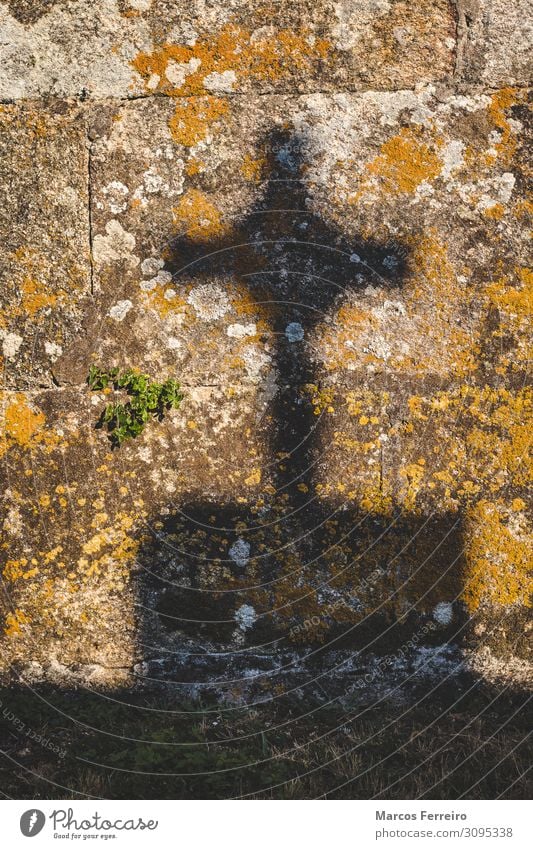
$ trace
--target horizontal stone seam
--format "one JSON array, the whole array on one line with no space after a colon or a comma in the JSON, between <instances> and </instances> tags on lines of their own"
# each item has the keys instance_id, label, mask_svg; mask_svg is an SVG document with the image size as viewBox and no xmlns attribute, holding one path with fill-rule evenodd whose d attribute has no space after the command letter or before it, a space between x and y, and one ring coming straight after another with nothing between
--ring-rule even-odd
<instances>
[{"instance_id":1,"label":"horizontal stone seam","mask_svg":"<svg viewBox=\"0 0 533 849\"><path fill-rule=\"evenodd\" d=\"M0 98L0 105L9 106L24 106L29 105L52 106L58 103L70 103L74 106L88 108L109 104L118 106L145 100L158 100L171 102L196 99L211 96L206 93L201 95L186 95L174 96L162 94L150 94L127 97L78 98L72 97L54 97L7 99ZM383 89L369 88L360 89L312 90L304 92L277 91L267 92L247 92L226 94L220 99L233 100L251 98L296 98L311 97L317 95L335 96L341 94L347 94L351 95L409 93L416 94L425 89L413 88L403 88ZM461 95L489 95L500 91L504 88L511 87L517 91L528 92L532 86L528 83L504 83L500 85L490 86L480 84L466 83L456 80L452 86L442 82L437 84L445 88L446 94L450 96ZM436 99L442 99L442 95L436 95ZM429 82L428 86L436 84Z\"/></svg>"}]
</instances>

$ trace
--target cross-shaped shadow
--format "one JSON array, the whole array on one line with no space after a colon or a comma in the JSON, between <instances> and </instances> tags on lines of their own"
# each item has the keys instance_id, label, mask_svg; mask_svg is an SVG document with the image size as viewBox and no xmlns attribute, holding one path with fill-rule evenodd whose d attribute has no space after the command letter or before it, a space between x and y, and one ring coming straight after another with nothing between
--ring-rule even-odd
<instances>
[{"instance_id":1,"label":"cross-shaped shadow","mask_svg":"<svg viewBox=\"0 0 533 849\"><path fill-rule=\"evenodd\" d=\"M249 645L271 650L288 638L311 645L371 645L373 650L395 647L420 619L399 598L426 598L428 611L434 597L456 598L459 591L461 537L456 516L375 518L350 507L316 499L313 474L321 452L316 434L321 422L302 387L320 383L319 362L313 351L313 331L319 322L328 321L335 307L368 287L398 289L402 284L409 260L405 245L348 239L314 212L305 177L304 142L288 131L273 133L266 141L268 179L260 200L231 231L220 237L203 239L200 230L191 237L180 237L173 245L169 266L177 286L210 278L239 280L259 308L266 311L275 342L274 355L278 388L272 404L269 450L274 495L251 506L197 502L172 509L152 542L140 555L146 581L143 596L142 654L168 658L168 668L179 667L182 679L185 674L180 646L192 639L197 654ZM179 661L172 660L174 650L179 651ZM192 663L192 679L198 675Z\"/></svg>"}]
</instances>

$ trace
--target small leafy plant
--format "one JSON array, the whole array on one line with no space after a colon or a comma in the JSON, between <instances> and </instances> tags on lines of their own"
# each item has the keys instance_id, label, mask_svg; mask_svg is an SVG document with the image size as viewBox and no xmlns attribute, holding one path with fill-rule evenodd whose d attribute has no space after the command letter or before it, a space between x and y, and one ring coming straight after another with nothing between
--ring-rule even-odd
<instances>
[{"instance_id":1,"label":"small leafy plant","mask_svg":"<svg viewBox=\"0 0 533 849\"><path fill-rule=\"evenodd\" d=\"M149 420L156 418L160 421L164 418L165 411L179 407L183 397L180 391L180 384L175 380L170 378L162 383L155 382L147 375L132 369L122 371L118 368L103 370L95 366L91 366L87 380L90 389L95 391L109 389L125 391L131 398L125 403L109 403L98 420L97 427L106 427L113 447L119 447L125 440L138 436L142 431Z\"/></svg>"}]
</instances>

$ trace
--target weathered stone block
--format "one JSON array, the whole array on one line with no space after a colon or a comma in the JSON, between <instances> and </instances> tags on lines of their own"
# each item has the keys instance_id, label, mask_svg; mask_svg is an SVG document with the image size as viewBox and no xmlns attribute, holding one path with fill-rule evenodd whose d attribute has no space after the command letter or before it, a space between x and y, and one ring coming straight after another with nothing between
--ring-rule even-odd
<instances>
[{"instance_id":1,"label":"weathered stone block","mask_svg":"<svg viewBox=\"0 0 533 849\"><path fill-rule=\"evenodd\" d=\"M282 3L236 0L222 5L217 2L170 2L163 0L107 0L96 4L88 0L73 0L67 3L22 3L14 1L0 6L0 24L4 32L0 57L0 98L59 96L129 97L140 94L207 95L215 96L246 91L307 91L319 89L411 87L422 82L441 80L452 73L456 46L455 6L448 0L425 0L416 4L398 0L364 0L358 3L297 0Z\"/></svg>"},{"instance_id":2,"label":"weathered stone block","mask_svg":"<svg viewBox=\"0 0 533 849\"><path fill-rule=\"evenodd\" d=\"M6 396L5 452L10 472L5 571L12 604L5 627L7 660L28 657L34 642L60 662L131 668L135 661L160 651L165 674L189 652L207 646L317 645L332 638L361 646L391 626L417 630L434 621L439 635L452 634L467 613L479 615L486 631L512 606L514 643L523 651L525 580L517 566L527 541L523 501L530 473L525 451L531 396L522 386L527 360L527 204L524 198L523 98L519 92L439 98L426 89L414 92L287 96L152 98L85 108L91 141L91 214L95 297L84 318L84 331L53 365L58 390ZM183 406L112 452L105 431L93 429L110 395L90 392L84 382L91 364L137 368L158 379L171 376L184 382ZM483 517L488 515L509 545L495 564ZM504 589L497 591L499 564L505 568ZM121 640L113 639L122 612ZM518 533L518 554L509 547Z\"/></svg>"},{"instance_id":3,"label":"weathered stone block","mask_svg":"<svg viewBox=\"0 0 533 849\"><path fill-rule=\"evenodd\" d=\"M529 85L531 80L531 51L530 47L533 37L533 26L531 14L531 6L528 0L467 0L467 2L458 4L465 31L464 54L461 70L468 81L490 87Z\"/></svg>"},{"instance_id":4,"label":"weathered stone block","mask_svg":"<svg viewBox=\"0 0 533 849\"><path fill-rule=\"evenodd\" d=\"M1 236L0 255L2 316L0 320L0 339L5 383L12 387L25 387L51 382L51 368L65 347L79 333L83 299L91 293L87 132L83 110L59 102L46 108L39 103L0 107L0 224Z\"/></svg>"}]
</instances>

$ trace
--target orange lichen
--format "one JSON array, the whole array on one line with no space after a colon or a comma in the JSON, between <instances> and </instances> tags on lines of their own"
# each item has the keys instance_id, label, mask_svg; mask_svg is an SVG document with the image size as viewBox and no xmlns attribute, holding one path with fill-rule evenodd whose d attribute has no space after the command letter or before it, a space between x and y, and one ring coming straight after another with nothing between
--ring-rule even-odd
<instances>
[{"instance_id":1,"label":"orange lichen","mask_svg":"<svg viewBox=\"0 0 533 849\"><path fill-rule=\"evenodd\" d=\"M486 291L491 305L504 312L508 316L513 316L515 320L530 319L533 302L533 273L531 269L526 267L517 267L516 272L521 284L519 288L511 287L504 277L488 285Z\"/></svg>"},{"instance_id":2,"label":"orange lichen","mask_svg":"<svg viewBox=\"0 0 533 849\"><path fill-rule=\"evenodd\" d=\"M325 412L332 413L334 412L334 408L332 404L334 396L334 389L330 387L319 388L316 384L305 384L304 389L305 393L309 396L313 407L313 411L316 416L320 415Z\"/></svg>"},{"instance_id":3,"label":"orange lichen","mask_svg":"<svg viewBox=\"0 0 533 849\"><path fill-rule=\"evenodd\" d=\"M24 393L16 393L10 396L4 410L3 433L0 433L0 457L6 452L12 443L24 447L30 446L32 439L42 428L45 422L45 415L41 412L35 412L28 404Z\"/></svg>"},{"instance_id":4,"label":"orange lichen","mask_svg":"<svg viewBox=\"0 0 533 849\"><path fill-rule=\"evenodd\" d=\"M9 637L19 635L22 630L22 626L29 624L29 619L23 611L17 608L13 613L8 613L6 617L6 625L4 629L5 634Z\"/></svg>"},{"instance_id":5,"label":"orange lichen","mask_svg":"<svg viewBox=\"0 0 533 849\"><path fill-rule=\"evenodd\" d=\"M41 255L36 249L26 246L22 246L14 251L11 256L15 269L17 269L16 284L17 297L12 300L5 312L4 318L10 321L17 318L35 317L41 310L53 307L62 302L66 299L68 293L51 291L50 284L46 282L50 277L52 271L49 258ZM7 322L2 321L2 326Z\"/></svg>"},{"instance_id":6,"label":"orange lichen","mask_svg":"<svg viewBox=\"0 0 533 849\"><path fill-rule=\"evenodd\" d=\"M377 178L384 190L388 193L396 195L414 192L422 182L436 178L442 170L442 161L438 153L443 143L437 139L433 139L429 145L425 140L422 129L418 127L407 128L403 127L398 134L394 136L382 145L380 154L366 166L367 173Z\"/></svg>"},{"instance_id":7,"label":"orange lichen","mask_svg":"<svg viewBox=\"0 0 533 849\"><path fill-rule=\"evenodd\" d=\"M512 506L509 510L502 501L494 502L482 500L467 511L468 535L466 549L467 564L463 597L471 614L483 604L502 606L521 604L531 607L531 594L533 590L533 575L531 567L533 556L533 535L527 524L525 515Z\"/></svg>"},{"instance_id":8,"label":"orange lichen","mask_svg":"<svg viewBox=\"0 0 533 849\"><path fill-rule=\"evenodd\" d=\"M400 477L405 479L405 483L399 494L399 499L407 511L412 512L416 511L417 496L422 486L423 479L426 473L425 467L425 461L422 457L417 463L408 464L406 467L400 468L399 473Z\"/></svg>"},{"instance_id":9,"label":"orange lichen","mask_svg":"<svg viewBox=\"0 0 533 849\"><path fill-rule=\"evenodd\" d=\"M462 377L477 367L480 344L480 321L476 315L473 289L465 284L461 267L457 268L450 260L447 249L434 229L429 230L410 239L411 248L406 282L393 303L388 292L374 293L370 298L363 292L357 305L346 304L338 310L336 322L323 323L319 329L321 346L326 367L330 369L365 367L369 364L395 372L406 372L418 375L451 373L458 377Z\"/></svg>"},{"instance_id":10,"label":"orange lichen","mask_svg":"<svg viewBox=\"0 0 533 849\"><path fill-rule=\"evenodd\" d=\"M246 79L274 81L287 78L296 70L309 70L314 62L326 58L330 50L330 43L323 39L311 38L311 32L306 29L295 32L280 30L265 35L261 38L252 38L252 33L240 26L228 24L217 33L198 40L193 46L165 43L150 53L139 53L131 63L143 79L147 92L160 91L172 96L204 94L210 90L206 80L212 73L221 74L231 70L239 77Z\"/></svg>"},{"instance_id":11,"label":"orange lichen","mask_svg":"<svg viewBox=\"0 0 533 849\"><path fill-rule=\"evenodd\" d=\"M435 231L431 229L414 241L411 259L414 279L412 284L406 287L406 305L409 313L414 317L417 334L420 338L420 346L424 351L423 371L429 368L440 373L444 366L457 377L463 377L477 367L479 355L479 326L474 329L465 322L459 325L458 316L469 313L473 294L459 282L457 270L450 261L447 250ZM396 366L410 365L411 357L394 360Z\"/></svg>"},{"instance_id":12,"label":"orange lichen","mask_svg":"<svg viewBox=\"0 0 533 849\"><path fill-rule=\"evenodd\" d=\"M21 290L23 295L20 305L20 313L32 317L41 309L53 306L57 303L58 296L50 292L45 284L30 277L26 277L21 286Z\"/></svg>"},{"instance_id":13,"label":"orange lichen","mask_svg":"<svg viewBox=\"0 0 533 849\"><path fill-rule=\"evenodd\" d=\"M494 491L509 478L515 486L529 484L533 478L533 459L531 455L531 434L533 426L533 392L528 388L513 392L503 389L493 390L488 387L476 393L475 401L481 408L479 415L482 426L473 427L467 435L467 444L477 477L486 478L490 488Z\"/></svg>"},{"instance_id":14,"label":"orange lichen","mask_svg":"<svg viewBox=\"0 0 533 849\"><path fill-rule=\"evenodd\" d=\"M83 584L90 579L105 573L110 586L116 586L120 588L124 582L129 580L129 567L141 544L141 540L132 536L128 532L134 524L135 518L125 514L117 514L113 524L102 528L82 545L82 555L77 562L77 575Z\"/></svg>"},{"instance_id":15,"label":"orange lichen","mask_svg":"<svg viewBox=\"0 0 533 849\"><path fill-rule=\"evenodd\" d=\"M349 304L347 304L340 307L338 311L335 324L340 325L342 329L349 329L355 326L367 323L372 324L373 318L371 312Z\"/></svg>"},{"instance_id":16,"label":"orange lichen","mask_svg":"<svg viewBox=\"0 0 533 849\"><path fill-rule=\"evenodd\" d=\"M186 173L190 176L194 176L199 173L204 169L204 163L193 156L186 164L185 169Z\"/></svg>"},{"instance_id":17,"label":"orange lichen","mask_svg":"<svg viewBox=\"0 0 533 849\"><path fill-rule=\"evenodd\" d=\"M169 121L169 129L175 142L182 145L192 147L205 139L210 128L228 112L228 102L218 97L207 96L205 97L194 97L177 104L173 115Z\"/></svg>"},{"instance_id":18,"label":"orange lichen","mask_svg":"<svg viewBox=\"0 0 533 849\"><path fill-rule=\"evenodd\" d=\"M504 165L508 165L514 156L517 146L517 141L516 134L506 115L506 111L510 109L516 102L524 96L516 89L508 87L495 92L492 96L488 110L489 116L493 123L501 131L501 138L494 146L499 158Z\"/></svg>"},{"instance_id":19,"label":"orange lichen","mask_svg":"<svg viewBox=\"0 0 533 849\"><path fill-rule=\"evenodd\" d=\"M29 564L27 558L21 558L18 560L8 560L5 565L2 574L9 581L14 582L21 578L27 580L35 576L38 572L37 566L35 565L37 561L33 560L31 564L32 568L28 569L24 568Z\"/></svg>"},{"instance_id":20,"label":"orange lichen","mask_svg":"<svg viewBox=\"0 0 533 849\"><path fill-rule=\"evenodd\" d=\"M502 219L505 213L505 208L503 204L499 203L495 203L490 206L484 209L483 212L484 217L493 220L498 221Z\"/></svg>"},{"instance_id":21,"label":"orange lichen","mask_svg":"<svg viewBox=\"0 0 533 849\"><path fill-rule=\"evenodd\" d=\"M178 313L187 309L186 301L182 294L178 295L172 285L158 284L154 289L144 293L145 301L147 307L156 311L160 318L164 319L172 313Z\"/></svg>"},{"instance_id":22,"label":"orange lichen","mask_svg":"<svg viewBox=\"0 0 533 849\"><path fill-rule=\"evenodd\" d=\"M392 516L393 501L390 489L384 489L383 484L367 484L362 487L357 499L361 509L370 514L385 516Z\"/></svg>"},{"instance_id":23,"label":"orange lichen","mask_svg":"<svg viewBox=\"0 0 533 849\"><path fill-rule=\"evenodd\" d=\"M244 158L240 171L246 180L256 183L260 180L261 175L265 162L265 158L259 158L255 159L247 154Z\"/></svg>"},{"instance_id":24,"label":"orange lichen","mask_svg":"<svg viewBox=\"0 0 533 849\"><path fill-rule=\"evenodd\" d=\"M222 235L225 231L220 212L204 193L196 189L190 189L180 200L179 204L173 210L175 224L180 229L180 234L184 232L191 241L202 241Z\"/></svg>"}]
</instances>

